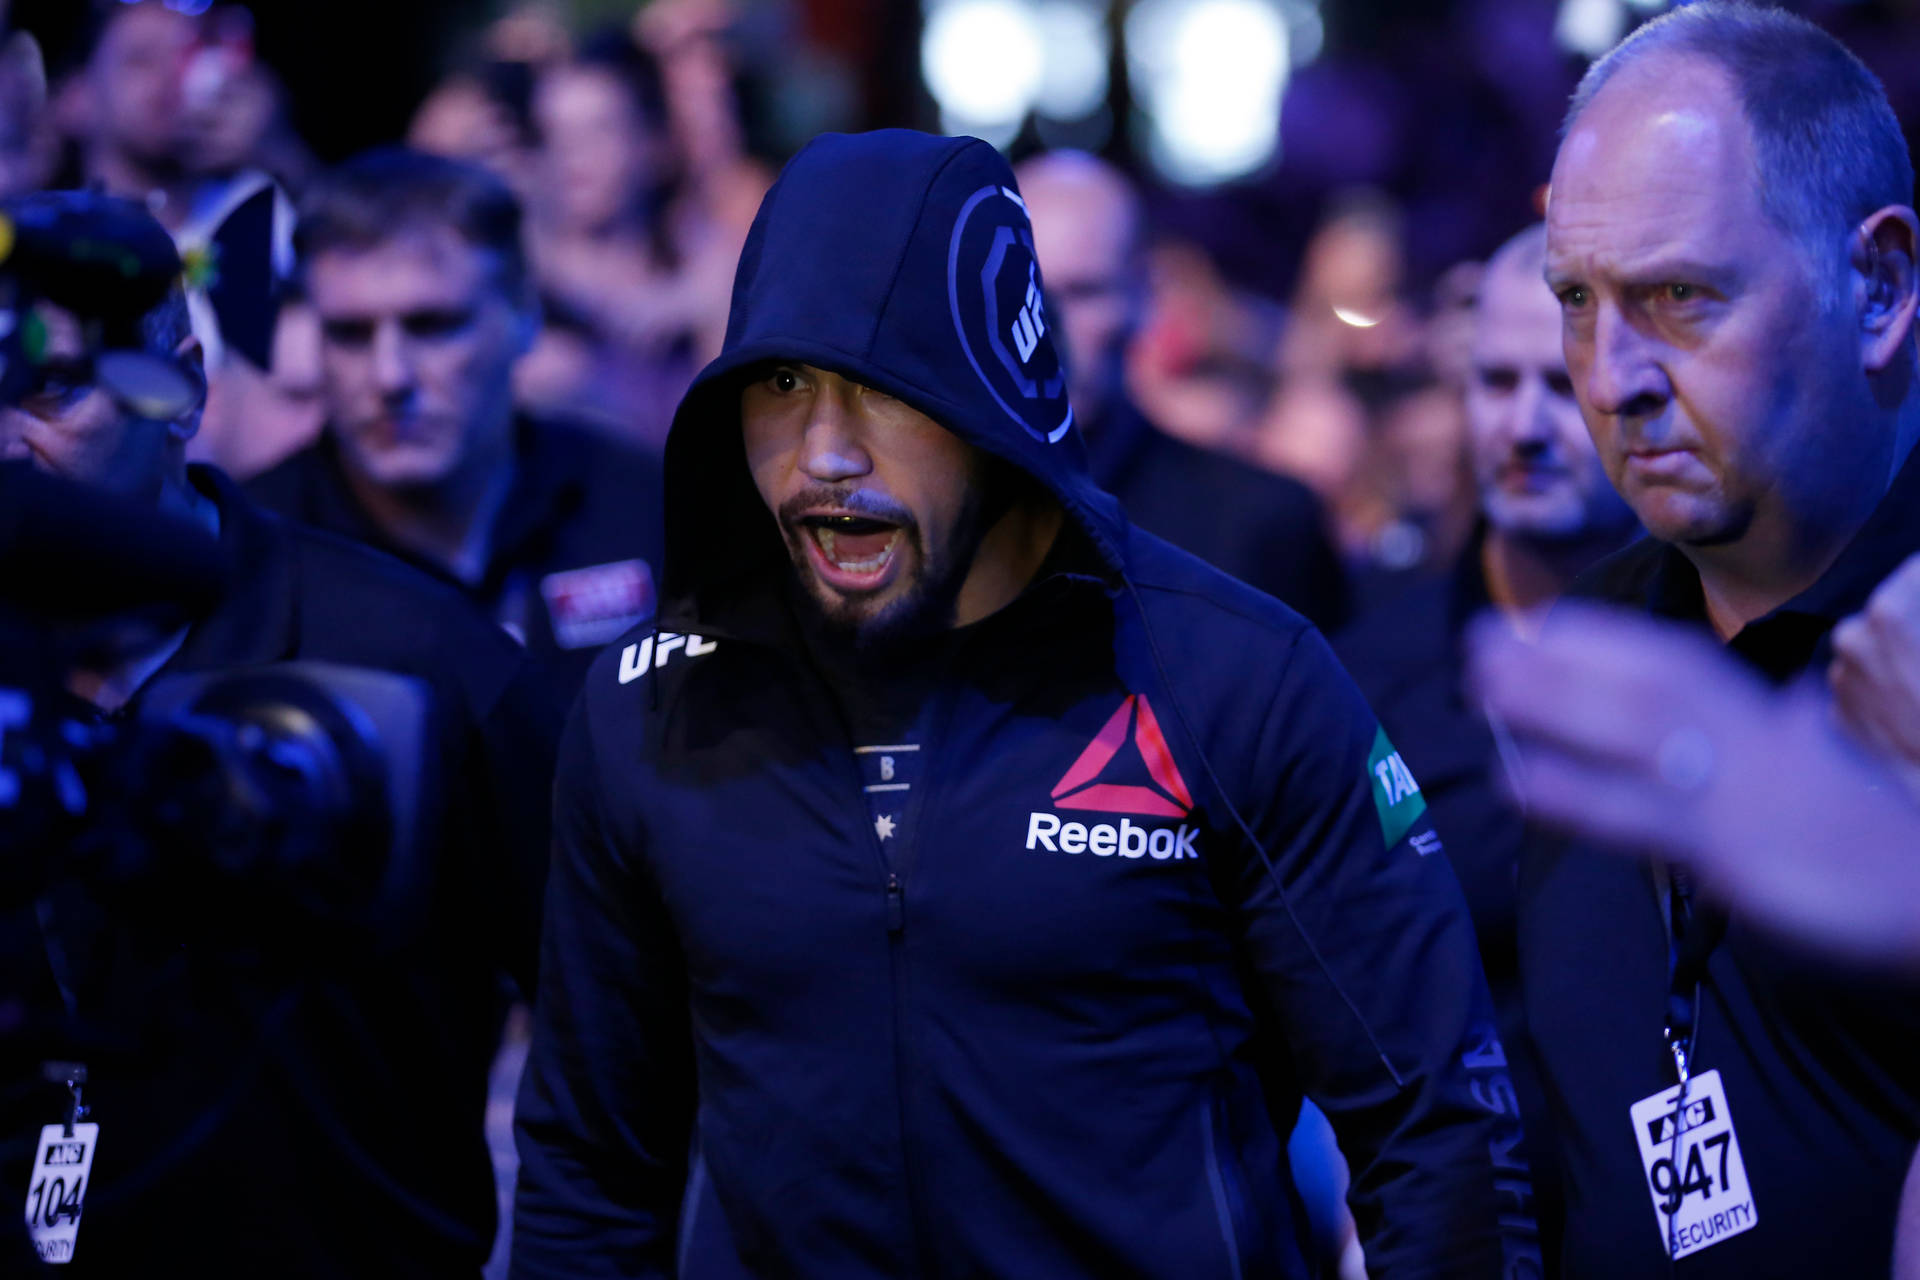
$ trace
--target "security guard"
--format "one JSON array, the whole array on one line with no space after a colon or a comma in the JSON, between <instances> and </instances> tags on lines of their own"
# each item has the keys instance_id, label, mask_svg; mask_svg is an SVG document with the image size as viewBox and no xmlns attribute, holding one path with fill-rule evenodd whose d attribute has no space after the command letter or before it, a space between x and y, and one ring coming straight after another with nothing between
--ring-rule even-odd
<instances>
[{"instance_id":1,"label":"security guard","mask_svg":"<svg viewBox=\"0 0 1920 1280\"><path fill-rule=\"evenodd\" d=\"M1576 94L1552 177L1545 276L1560 300L1569 375L1604 469L1651 536L1599 565L1576 591L1696 629L1777 682L1825 669L1833 626L1866 604L1877 584L1920 547L1920 369L1914 346L1920 240L1909 148L1879 82L1829 34L1784 10L1703 0L1651 22L1593 66ZM1888 1275L1896 1206L1920 1128L1920 1010L1913 987L1837 970L1694 898L1688 878L1661 865L1558 842L1527 851L1519 885L1521 978L1566 1175L1565 1275L1571 1279L1669 1274L1708 1280ZM1703 725L1670 725L1656 757L1659 783L1682 798L1704 798L1718 754ZM1660 723L1670 707L1627 704L1616 716Z\"/></svg>"},{"instance_id":2,"label":"security guard","mask_svg":"<svg viewBox=\"0 0 1920 1280\"><path fill-rule=\"evenodd\" d=\"M320 318L328 428L319 441L248 483L249 496L282 514L379 547L458 585L570 688L576 687L597 648L653 614L659 546L660 476L656 459L583 429L516 416L512 409L512 367L533 340L538 323L521 244L520 209L509 189L486 171L461 162L396 148L360 155L318 183L305 200L295 239L306 291Z\"/></svg>"}]
</instances>

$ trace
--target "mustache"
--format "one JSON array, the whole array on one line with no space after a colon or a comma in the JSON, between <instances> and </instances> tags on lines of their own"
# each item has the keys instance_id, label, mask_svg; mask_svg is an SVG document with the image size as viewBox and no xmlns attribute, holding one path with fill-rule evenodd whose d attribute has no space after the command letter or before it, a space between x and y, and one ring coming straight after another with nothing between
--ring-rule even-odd
<instances>
[{"instance_id":1,"label":"mustache","mask_svg":"<svg viewBox=\"0 0 1920 1280\"><path fill-rule=\"evenodd\" d=\"M827 507L897 525L910 535L918 536L917 520L905 506L890 498L856 487L825 485L809 485L788 498L778 507L777 515L783 526L792 527L810 510Z\"/></svg>"}]
</instances>

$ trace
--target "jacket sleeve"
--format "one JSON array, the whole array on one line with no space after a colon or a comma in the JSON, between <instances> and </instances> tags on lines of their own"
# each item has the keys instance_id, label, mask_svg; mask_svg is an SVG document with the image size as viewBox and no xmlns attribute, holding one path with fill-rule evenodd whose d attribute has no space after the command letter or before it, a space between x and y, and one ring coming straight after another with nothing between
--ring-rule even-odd
<instances>
[{"instance_id":1,"label":"jacket sleeve","mask_svg":"<svg viewBox=\"0 0 1920 1280\"><path fill-rule=\"evenodd\" d=\"M1219 874L1231 877L1222 892L1240 915L1246 958L1288 1045L1292 1073L1329 1118L1353 1173L1349 1196L1372 1277L1491 1277L1501 1272L1494 1165L1503 1134L1476 1070L1500 1055L1490 1004L1464 900L1424 812L1424 801L1368 708L1317 632L1304 628L1295 642L1249 763L1239 807L1264 846L1272 870L1253 848Z\"/></svg>"},{"instance_id":2,"label":"jacket sleeve","mask_svg":"<svg viewBox=\"0 0 1920 1280\"><path fill-rule=\"evenodd\" d=\"M589 698L577 703L562 744L555 789L554 836L533 1037L517 1104L516 1137L520 1160L510 1271L515 1278L664 1277L674 1275L674 1237L684 1182L694 1094L684 966L662 901L641 864L640 840L609 815L621 799L607 792L607 766L590 729Z\"/></svg>"}]
</instances>

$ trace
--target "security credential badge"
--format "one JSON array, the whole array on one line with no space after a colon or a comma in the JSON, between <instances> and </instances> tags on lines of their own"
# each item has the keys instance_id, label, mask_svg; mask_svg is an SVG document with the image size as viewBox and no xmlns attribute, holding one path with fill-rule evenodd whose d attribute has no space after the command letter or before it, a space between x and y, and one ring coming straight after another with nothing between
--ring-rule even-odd
<instances>
[{"instance_id":1,"label":"security credential badge","mask_svg":"<svg viewBox=\"0 0 1920 1280\"><path fill-rule=\"evenodd\" d=\"M1630 1114L1659 1228L1672 1259L1678 1260L1756 1227L1757 1213L1719 1071L1711 1070L1631 1105Z\"/></svg>"},{"instance_id":2,"label":"security credential badge","mask_svg":"<svg viewBox=\"0 0 1920 1280\"><path fill-rule=\"evenodd\" d=\"M76 1064L46 1063L48 1077L66 1084L72 1097L65 1121L48 1125L41 1130L25 1204L26 1222L30 1238L42 1263L63 1264L72 1261L93 1158L98 1144L99 1124L80 1122L88 1110L81 1102L81 1088L85 1080L85 1068Z\"/></svg>"}]
</instances>

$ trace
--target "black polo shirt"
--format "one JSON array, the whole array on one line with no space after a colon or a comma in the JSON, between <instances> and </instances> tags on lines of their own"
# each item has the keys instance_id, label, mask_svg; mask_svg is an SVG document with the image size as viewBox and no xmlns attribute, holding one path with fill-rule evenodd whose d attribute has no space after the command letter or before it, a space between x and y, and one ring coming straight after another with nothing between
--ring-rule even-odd
<instances>
[{"instance_id":1,"label":"black polo shirt","mask_svg":"<svg viewBox=\"0 0 1920 1280\"><path fill-rule=\"evenodd\" d=\"M1158 429L1130 403L1122 400L1086 432L1089 468L1097 484L1118 498L1132 522L1285 603L1328 632L1347 621L1350 600L1344 570L1330 537L1324 508L1312 490L1300 482L1191 445Z\"/></svg>"},{"instance_id":2,"label":"black polo shirt","mask_svg":"<svg viewBox=\"0 0 1920 1280\"><path fill-rule=\"evenodd\" d=\"M458 582L442 565L391 542L353 495L332 433L248 482L245 490L256 502L289 518L377 547L453 584L525 645L570 693L577 688L599 648L653 615L656 603L655 573L662 544L660 467L655 457L574 425L522 418L515 422L515 477L491 534L486 567L476 582Z\"/></svg>"},{"instance_id":3,"label":"black polo shirt","mask_svg":"<svg viewBox=\"0 0 1920 1280\"><path fill-rule=\"evenodd\" d=\"M1701 985L1692 1075L1719 1070L1758 1222L1672 1264L1682 1277L1738 1278L1888 1275L1896 1205L1920 1127L1920 1006L1915 985L1850 972L1785 947L1734 917L1710 955ZM1661 896L1652 866L1545 838L1532 843L1522 860L1519 939L1526 1010L1562 1144L1567 1196L1565 1274L1572 1278L1665 1275L1668 1265L1629 1108L1676 1082L1664 1034L1671 958ZM1742 629L1726 647L1776 682L1824 673L1833 625L1863 607L1876 586L1920 546L1920 451L1915 451L1867 522L1824 576L1800 595ZM1697 574L1681 552L1648 538L1605 562L1584 580L1579 593L1710 630ZM1694 928L1718 922L1706 908L1696 908Z\"/></svg>"},{"instance_id":4,"label":"black polo shirt","mask_svg":"<svg viewBox=\"0 0 1920 1280\"><path fill-rule=\"evenodd\" d=\"M41 972L28 978L43 1008L61 1009L55 978L74 993L78 1017L55 1048L90 1065L87 1099L102 1130L70 1275L249 1277L477 1276L493 1242L497 1202L483 1128L488 1073L510 979L531 992L544 881L550 782L563 705L535 664L456 593L383 555L254 509L224 475L196 466L191 479L218 506L233 585L214 613L195 624L158 677L307 659L416 676L431 689L435 712L428 740L446 787L420 855L426 907L410 928L357 947L250 918L236 923L236 941L127 901L109 908L69 881L50 899L52 948L34 948ZM0 1145L0 1176L24 1188L29 1156L14 1139L60 1118L61 1090L9 1090L8 1140ZM6 1062L9 1073L35 1073L37 1062Z\"/></svg>"}]
</instances>

